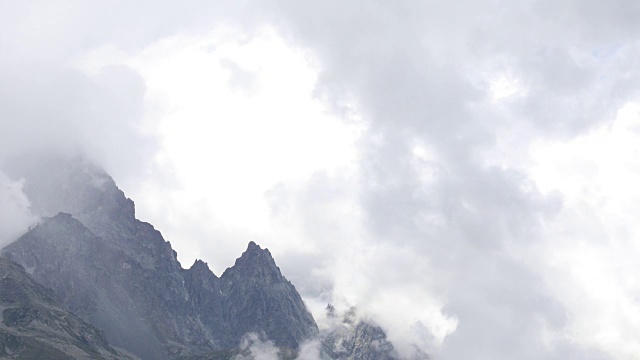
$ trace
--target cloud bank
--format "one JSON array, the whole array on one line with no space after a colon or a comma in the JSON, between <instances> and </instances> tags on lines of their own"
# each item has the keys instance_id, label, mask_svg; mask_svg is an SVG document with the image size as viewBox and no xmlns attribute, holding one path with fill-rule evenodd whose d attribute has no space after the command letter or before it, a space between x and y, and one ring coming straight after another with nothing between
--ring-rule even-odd
<instances>
[{"instance_id":1,"label":"cloud bank","mask_svg":"<svg viewBox=\"0 0 640 360\"><path fill-rule=\"evenodd\" d=\"M440 359L627 359L640 355L638 341L628 336L640 328L638 319L636 196L638 117L634 106L638 93L638 6L633 1L525 1L506 3L491 1L327 1L319 3L267 0L255 3L194 1L180 7L163 1L136 8L125 1L93 6L78 2L48 5L25 2L1 5L0 30L0 159L32 148L81 153L103 164L137 203L140 216L158 226L184 259L202 257L220 273L251 239L269 247L287 277L293 281L317 315L328 301L345 308L354 304L381 324L400 351L410 352L414 345ZM7 205L27 209L17 184L1 178L8 199Z\"/></svg>"}]
</instances>

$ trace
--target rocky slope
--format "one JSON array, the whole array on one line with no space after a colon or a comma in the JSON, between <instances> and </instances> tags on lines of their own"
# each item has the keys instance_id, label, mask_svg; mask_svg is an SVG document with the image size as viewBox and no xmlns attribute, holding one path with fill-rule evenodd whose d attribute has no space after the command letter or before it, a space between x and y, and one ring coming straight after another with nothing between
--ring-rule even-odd
<instances>
[{"instance_id":1,"label":"rocky slope","mask_svg":"<svg viewBox=\"0 0 640 360\"><path fill-rule=\"evenodd\" d=\"M24 179L24 191L31 201L33 210L45 218L34 228L3 250L3 254L24 266L38 282L52 289L65 307L103 331L108 341L145 359L181 358L235 347L246 332L261 333L279 347L296 349L302 341L318 334L317 327L293 285L282 276L268 250L251 243L245 253L219 278L202 262L198 261L188 270L182 269L171 246L153 226L135 219L135 206L104 171L80 159L70 160L53 158L45 162L19 162L9 173L15 177Z\"/></svg>"},{"instance_id":2,"label":"rocky slope","mask_svg":"<svg viewBox=\"0 0 640 360\"><path fill-rule=\"evenodd\" d=\"M55 300L52 291L35 282L25 271L23 267L0 256L0 358L7 359L134 359L123 351L110 346L102 333L95 328L71 313L62 309Z\"/></svg>"},{"instance_id":3,"label":"rocky slope","mask_svg":"<svg viewBox=\"0 0 640 360\"><path fill-rule=\"evenodd\" d=\"M232 338L239 338L248 333L262 333L277 346L295 349L299 344L301 339L308 339L317 334L317 327L314 320L305 309L302 299L293 286L281 273L270 253L267 249L262 249L251 241L246 251L236 261L233 267L227 269L220 278L221 287L223 316L224 322L230 325L231 334Z\"/></svg>"}]
</instances>

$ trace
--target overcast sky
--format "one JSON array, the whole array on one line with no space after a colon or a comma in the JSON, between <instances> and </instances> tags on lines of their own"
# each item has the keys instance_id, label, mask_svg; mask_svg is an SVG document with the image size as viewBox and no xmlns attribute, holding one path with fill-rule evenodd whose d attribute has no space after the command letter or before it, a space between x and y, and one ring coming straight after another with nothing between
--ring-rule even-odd
<instances>
[{"instance_id":1,"label":"overcast sky","mask_svg":"<svg viewBox=\"0 0 640 360\"><path fill-rule=\"evenodd\" d=\"M235 1L41 2L0 0L0 159L31 149L82 154L102 165L136 204L138 219L152 223L172 244L185 268L201 257L219 276L252 240L271 250L285 275L294 283L321 324L322 309L329 301L340 307L355 305L385 328L394 344L406 355L416 346L440 359L627 359L640 357L640 229L637 218L640 213L640 104L637 100L640 83L640 3L632 0L597 0L313 1L285 0ZM33 220L19 184L0 173L0 243L5 243Z\"/></svg>"}]
</instances>

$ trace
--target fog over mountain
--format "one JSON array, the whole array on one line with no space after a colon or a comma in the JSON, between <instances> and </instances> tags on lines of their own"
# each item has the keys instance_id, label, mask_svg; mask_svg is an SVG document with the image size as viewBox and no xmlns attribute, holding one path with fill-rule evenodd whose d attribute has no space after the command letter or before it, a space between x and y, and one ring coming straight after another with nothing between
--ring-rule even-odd
<instances>
[{"instance_id":1,"label":"fog over mountain","mask_svg":"<svg viewBox=\"0 0 640 360\"><path fill-rule=\"evenodd\" d=\"M200 258L219 276L252 240L269 250L313 314L321 330L336 324L323 315L329 302L341 313L355 305L361 317L376 320L397 352L405 356L426 353L435 359L626 359L640 356L638 302L638 188L638 67L640 6L632 1L395 1L307 2L281 0L207 1L92 4L84 2L1 2L0 13L0 246L6 246L42 220L20 176L11 175L16 159L44 153L84 158L104 169L136 204L137 218L154 225L177 251L176 263L186 269Z\"/></svg>"},{"instance_id":2,"label":"fog over mountain","mask_svg":"<svg viewBox=\"0 0 640 360\"><path fill-rule=\"evenodd\" d=\"M136 219L134 202L125 196L105 170L81 157L62 157L58 155L42 155L35 157L20 157L8 162L6 168L12 178L20 178L32 212L39 216L39 221L0 252L0 265L10 269L4 274L2 298L3 303L0 354L17 359L47 358L56 359L84 358L94 355L98 358L128 358L127 352L142 359L293 359L396 360L399 356L381 328L372 319L360 318L354 307L339 321L333 306L328 305L326 317L334 323L321 331L293 284L285 278L268 249L263 249L252 241L236 262L218 277L200 258L189 268L182 268L171 245L154 226ZM52 329L67 336L51 334ZM111 347L118 346L122 353ZM37 331L43 327L50 331Z\"/></svg>"}]
</instances>

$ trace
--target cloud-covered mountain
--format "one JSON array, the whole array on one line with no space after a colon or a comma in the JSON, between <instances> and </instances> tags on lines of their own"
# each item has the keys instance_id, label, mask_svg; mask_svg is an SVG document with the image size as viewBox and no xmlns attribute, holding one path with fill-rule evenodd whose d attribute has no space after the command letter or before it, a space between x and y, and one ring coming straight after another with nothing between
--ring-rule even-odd
<instances>
[{"instance_id":1,"label":"cloud-covered mountain","mask_svg":"<svg viewBox=\"0 0 640 360\"><path fill-rule=\"evenodd\" d=\"M171 246L153 226L136 219L134 203L118 188L112 178L101 169L81 159L48 158L46 162L26 161L15 164L10 172L12 176L24 179L24 191L32 204L32 211L43 217L40 222L17 240L3 249L3 255L25 267L34 280L53 290L63 306L103 331L110 343L123 348L144 359L181 358L220 350L237 348L245 334L254 333L280 348L293 350L318 334L318 327L295 288L281 273L269 251L252 242L235 264L218 278L203 261L196 261L190 269L182 269Z\"/></svg>"}]
</instances>

